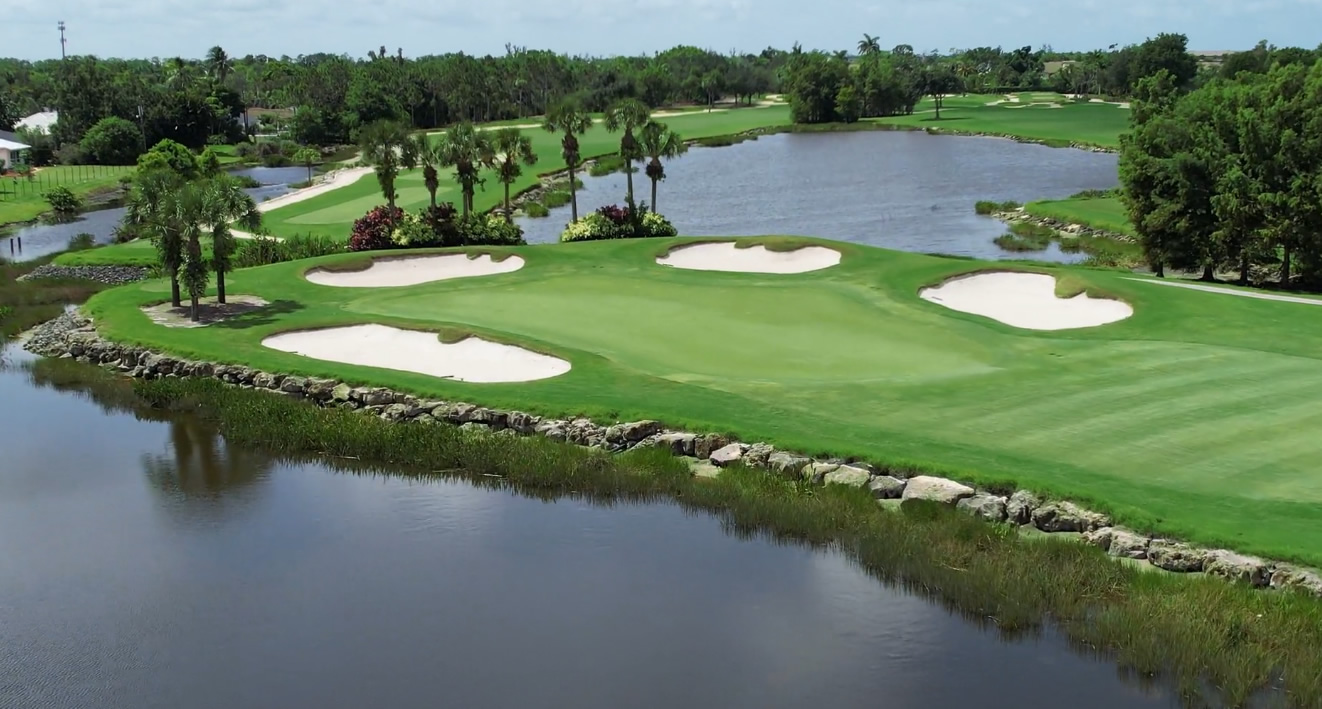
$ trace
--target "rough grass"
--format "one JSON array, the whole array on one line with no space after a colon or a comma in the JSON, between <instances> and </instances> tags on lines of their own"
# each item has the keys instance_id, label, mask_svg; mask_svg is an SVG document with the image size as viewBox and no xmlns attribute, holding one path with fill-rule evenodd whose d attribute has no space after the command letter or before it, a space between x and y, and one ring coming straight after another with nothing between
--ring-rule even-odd
<instances>
[{"instance_id":1,"label":"rough grass","mask_svg":"<svg viewBox=\"0 0 1322 709\"><path fill-rule=\"evenodd\" d=\"M237 390L212 381L162 380L136 383L134 393L91 368L71 369L67 363L47 360L34 369L33 378L51 387L86 388L86 378L94 379L93 395L102 405L160 418L163 412L194 415L215 424L228 441L294 457L318 454L327 465L355 471L390 464L395 474L466 479L473 484L551 500L566 496L596 503L673 501L694 512L717 515L732 534L838 549L852 556L876 579L903 587L1010 637L1032 633L1053 623L1081 649L1110 656L1129 669L1179 686L1191 704L1209 700L1208 685L1226 706L1240 706L1256 692L1270 690L1288 706L1314 707L1322 697L1322 604L1308 597L1255 591L1218 580L1149 573L1105 557L1099 550L1066 540L1025 536L1008 527L987 524L932 504L909 502L890 512L862 491L838 487L816 488L754 470L732 467L715 479L694 478L681 461L653 448L616 456L537 438L504 437L443 426L396 424L342 410L324 409L261 392Z\"/></svg>"},{"instance_id":2,"label":"rough grass","mask_svg":"<svg viewBox=\"0 0 1322 709\"><path fill-rule=\"evenodd\" d=\"M385 289L326 288L307 283L301 272L362 257L345 255L239 271L229 277L230 293L258 295L282 308L242 316L220 327L183 330L154 326L137 307L163 298L167 284L154 280L98 294L87 306L107 336L188 356L388 386L421 394L557 415L583 414L603 419L655 418L695 430L728 431L810 453L854 455L889 466L933 471L989 485L1013 485L1067 496L1106 510L1131 526L1277 558L1322 563L1322 493L1313 459L1322 424L1315 402L1322 397L1322 334L1312 307L1146 285L1130 273L1047 267L1133 304L1135 317L1103 327L1048 333L1022 330L922 301L915 294L925 284L994 264L887 251L851 244L798 239L842 251L841 266L792 276L698 272L656 266L655 255L686 240L648 239L494 249L494 253L517 253L528 262L519 272ZM574 369L559 378L520 384L465 384L410 373L322 362L264 348L261 339L278 331L369 322L427 329L462 327L569 359Z\"/></svg>"},{"instance_id":3,"label":"rough grass","mask_svg":"<svg viewBox=\"0 0 1322 709\"><path fill-rule=\"evenodd\" d=\"M1006 212L1015 210L1021 207L1020 203L1013 201L998 202L983 200L975 202L975 213L979 215L991 215L1000 212Z\"/></svg>"},{"instance_id":4,"label":"rough grass","mask_svg":"<svg viewBox=\"0 0 1322 709\"><path fill-rule=\"evenodd\" d=\"M523 209L525 215L531 218L544 218L549 216L549 210L545 205L539 202L529 202L524 204Z\"/></svg>"},{"instance_id":5,"label":"rough grass","mask_svg":"<svg viewBox=\"0 0 1322 709\"><path fill-rule=\"evenodd\" d=\"M1051 242L1057 235L1056 231L1050 228L1026 222L1014 222L1008 226L1009 233L997 237L993 242L999 247L1005 250L1019 252L1041 251L1046 249Z\"/></svg>"}]
</instances>

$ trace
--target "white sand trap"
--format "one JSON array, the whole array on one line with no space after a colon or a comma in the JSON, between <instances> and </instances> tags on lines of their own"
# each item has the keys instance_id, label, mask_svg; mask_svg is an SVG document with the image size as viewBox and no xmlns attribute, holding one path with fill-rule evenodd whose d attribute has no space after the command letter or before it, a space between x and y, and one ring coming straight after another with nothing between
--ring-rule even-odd
<instances>
[{"instance_id":1,"label":"white sand trap","mask_svg":"<svg viewBox=\"0 0 1322 709\"><path fill-rule=\"evenodd\" d=\"M1058 330L1099 326L1128 318L1134 313L1131 306L1119 300L1090 298L1084 292L1072 298L1060 298L1055 295L1056 279L1051 275L1026 273L994 272L952 279L936 287L923 289L920 293L921 298L955 310L987 317L1015 327L1039 330Z\"/></svg>"},{"instance_id":2,"label":"white sand trap","mask_svg":"<svg viewBox=\"0 0 1322 709\"><path fill-rule=\"evenodd\" d=\"M459 381L481 383L533 381L558 376L571 370L569 362L521 348L471 337L452 344L443 344L435 333L405 330L376 324L368 324L280 334L265 338L263 345L273 349L321 360L418 373Z\"/></svg>"},{"instance_id":3,"label":"white sand trap","mask_svg":"<svg viewBox=\"0 0 1322 709\"><path fill-rule=\"evenodd\" d=\"M815 246L805 247L786 252L771 251L761 244L746 248L738 248L734 242L700 244L674 249L668 255L655 259L658 264L682 269L750 273L792 274L818 270L838 265L842 255L837 250Z\"/></svg>"},{"instance_id":4,"label":"white sand trap","mask_svg":"<svg viewBox=\"0 0 1322 709\"><path fill-rule=\"evenodd\" d=\"M321 285L344 287L391 287L406 286L441 280L492 275L516 271L524 267L524 260L516 256L509 256L501 261L495 261L490 255L484 254L472 259L464 253L401 258L382 258L374 260L369 268L358 271L330 271L322 269L312 269L305 274L306 280Z\"/></svg>"}]
</instances>

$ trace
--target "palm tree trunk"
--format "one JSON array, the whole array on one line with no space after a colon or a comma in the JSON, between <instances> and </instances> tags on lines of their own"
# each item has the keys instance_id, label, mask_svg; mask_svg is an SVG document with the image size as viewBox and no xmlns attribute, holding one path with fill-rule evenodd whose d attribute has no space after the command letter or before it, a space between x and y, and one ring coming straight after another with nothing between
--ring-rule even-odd
<instances>
[{"instance_id":1,"label":"palm tree trunk","mask_svg":"<svg viewBox=\"0 0 1322 709\"><path fill-rule=\"evenodd\" d=\"M625 166L625 172L627 180L627 190L628 200L630 204L634 204L633 168L632 161L626 161Z\"/></svg>"},{"instance_id":2,"label":"palm tree trunk","mask_svg":"<svg viewBox=\"0 0 1322 709\"><path fill-rule=\"evenodd\" d=\"M217 280L217 302L220 304L226 304L225 286L225 274L223 270L218 269L216 270Z\"/></svg>"},{"instance_id":3,"label":"palm tree trunk","mask_svg":"<svg viewBox=\"0 0 1322 709\"><path fill-rule=\"evenodd\" d=\"M571 221L577 221L578 217L576 197L576 186L574 166L571 164L568 169L571 197Z\"/></svg>"},{"instance_id":4,"label":"palm tree trunk","mask_svg":"<svg viewBox=\"0 0 1322 709\"><path fill-rule=\"evenodd\" d=\"M464 184L461 193L461 203L462 215L465 219L469 216L470 204L470 192L471 186L467 184Z\"/></svg>"},{"instance_id":5,"label":"palm tree trunk","mask_svg":"<svg viewBox=\"0 0 1322 709\"><path fill-rule=\"evenodd\" d=\"M196 293L190 293L190 320L196 323L199 319L199 300Z\"/></svg>"},{"instance_id":6,"label":"palm tree trunk","mask_svg":"<svg viewBox=\"0 0 1322 709\"><path fill-rule=\"evenodd\" d=\"M505 216L507 223L512 224L512 213L510 203L510 183L506 182L504 185L504 206Z\"/></svg>"},{"instance_id":7,"label":"palm tree trunk","mask_svg":"<svg viewBox=\"0 0 1322 709\"><path fill-rule=\"evenodd\" d=\"M1288 246L1283 248L1283 256L1281 276L1281 287L1288 287L1291 275L1291 251Z\"/></svg>"},{"instance_id":8,"label":"palm tree trunk","mask_svg":"<svg viewBox=\"0 0 1322 709\"><path fill-rule=\"evenodd\" d=\"M1200 280L1210 282L1215 280L1214 270L1213 265L1209 263L1208 265L1206 263Z\"/></svg>"},{"instance_id":9,"label":"palm tree trunk","mask_svg":"<svg viewBox=\"0 0 1322 709\"><path fill-rule=\"evenodd\" d=\"M657 185L658 181L654 177L651 181L651 210L656 213L657 189Z\"/></svg>"},{"instance_id":10,"label":"palm tree trunk","mask_svg":"<svg viewBox=\"0 0 1322 709\"><path fill-rule=\"evenodd\" d=\"M312 165L309 163L307 166L307 181L310 187L312 179Z\"/></svg>"},{"instance_id":11,"label":"palm tree trunk","mask_svg":"<svg viewBox=\"0 0 1322 709\"><path fill-rule=\"evenodd\" d=\"M172 307L181 307L181 295L180 286L178 278L178 269L176 268L171 271L171 287Z\"/></svg>"}]
</instances>

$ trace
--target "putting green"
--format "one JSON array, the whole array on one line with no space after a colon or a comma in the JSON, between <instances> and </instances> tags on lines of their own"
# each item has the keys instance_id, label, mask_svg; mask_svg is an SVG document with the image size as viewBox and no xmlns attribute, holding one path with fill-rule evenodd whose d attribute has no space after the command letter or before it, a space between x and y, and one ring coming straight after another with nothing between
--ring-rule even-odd
<instances>
[{"instance_id":1,"label":"putting green","mask_svg":"<svg viewBox=\"0 0 1322 709\"><path fill-rule=\"evenodd\" d=\"M107 336L193 357L407 389L421 394L558 415L585 414L608 419L658 418L676 426L729 432L808 452L862 456L880 463L929 469L988 484L1007 483L1072 497L1107 509L1129 525L1275 557L1322 563L1322 478L1316 460L1322 433L1322 308L1148 285L1127 272L1055 268L1061 290L1121 297L1135 307L1133 318L1101 327L1049 332L1018 329L919 299L919 288L990 264L830 243L845 255L840 265L806 274L776 275L689 271L655 265L654 260L674 239L518 247L527 264L518 272L392 288L335 288L310 284L300 274L315 265L366 258L350 254L239 271L230 277L230 292L262 296L273 304L266 310L200 329L169 329L150 323L138 306L163 300L169 288L157 280L97 294L86 306ZM264 348L262 338L285 330L358 323L469 332L530 347L569 360L573 370L553 379L517 384L463 384L415 374L312 360Z\"/></svg>"}]
</instances>

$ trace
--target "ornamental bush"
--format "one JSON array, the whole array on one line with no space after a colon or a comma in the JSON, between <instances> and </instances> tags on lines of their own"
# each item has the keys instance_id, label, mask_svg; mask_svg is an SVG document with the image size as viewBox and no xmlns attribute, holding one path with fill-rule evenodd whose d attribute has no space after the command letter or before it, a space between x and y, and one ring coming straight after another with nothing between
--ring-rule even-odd
<instances>
[{"instance_id":1,"label":"ornamental bush","mask_svg":"<svg viewBox=\"0 0 1322 709\"><path fill-rule=\"evenodd\" d=\"M636 213L628 208L610 204L567 225L561 236L561 242L583 241L628 238L642 238L675 236L678 232L671 223L661 215L642 208L638 209Z\"/></svg>"},{"instance_id":2,"label":"ornamental bush","mask_svg":"<svg viewBox=\"0 0 1322 709\"><path fill-rule=\"evenodd\" d=\"M56 186L46 192L45 199L54 211L61 215L69 215L78 213L83 207L82 201L66 186Z\"/></svg>"},{"instance_id":3,"label":"ornamental bush","mask_svg":"<svg viewBox=\"0 0 1322 709\"><path fill-rule=\"evenodd\" d=\"M525 243L522 229L518 225L506 222L502 216L492 215L471 215L458 221L458 229L463 245L521 245Z\"/></svg>"},{"instance_id":4,"label":"ornamental bush","mask_svg":"<svg viewBox=\"0 0 1322 709\"><path fill-rule=\"evenodd\" d=\"M349 251L367 251L393 248L395 244L391 239L396 226L404 217L403 210L383 205L369 210L365 215L354 222L349 242Z\"/></svg>"}]
</instances>

